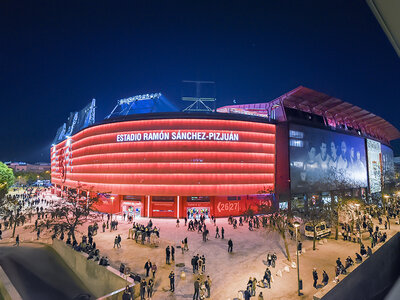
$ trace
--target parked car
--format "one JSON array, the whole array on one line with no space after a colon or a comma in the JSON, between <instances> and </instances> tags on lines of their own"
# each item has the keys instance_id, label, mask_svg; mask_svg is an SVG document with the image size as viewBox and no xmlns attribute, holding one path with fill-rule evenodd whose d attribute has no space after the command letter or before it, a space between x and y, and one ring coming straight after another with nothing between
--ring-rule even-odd
<instances>
[{"instance_id":1,"label":"parked car","mask_svg":"<svg viewBox=\"0 0 400 300\"><path fill-rule=\"evenodd\" d=\"M331 234L331 230L327 225L325 221L319 223L315 226L316 238L319 239L323 237L327 236ZM306 223L305 226L305 236L311 238L315 237L314 236L314 229L312 224L308 223Z\"/></svg>"}]
</instances>

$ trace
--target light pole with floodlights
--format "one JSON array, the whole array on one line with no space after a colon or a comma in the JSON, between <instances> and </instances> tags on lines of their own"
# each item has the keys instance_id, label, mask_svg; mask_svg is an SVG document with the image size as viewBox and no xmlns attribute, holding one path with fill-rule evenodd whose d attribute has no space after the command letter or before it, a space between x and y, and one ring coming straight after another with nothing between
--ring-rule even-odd
<instances>
[{"instance_id":1,"label":"light pole with floodlights","mask_svg":"<svg viewBox=\"0 0 400 300\"><path fill-rule=\"evenodd\" d=\"M296 230L296 248L297 262L297 266L298 284L298 293L299 297L301 295L300 288L300 284L299 267L299 256L298 249L299 251L298 234L298 228L300 225L300 223L296 221L295 223L294 221L294 226Z\"/></svg>"},{"instance_id":2,"label":"light pole with floodlights","mask_svg":"<svg viewBox=\"0 0 400 300\"><path fill-rule=\"evenodd\" d=\"M113 208L114 196L111 196L112 203L111 214L111 222L112 220L113 212Z\"/></svg>"}]
</instances>

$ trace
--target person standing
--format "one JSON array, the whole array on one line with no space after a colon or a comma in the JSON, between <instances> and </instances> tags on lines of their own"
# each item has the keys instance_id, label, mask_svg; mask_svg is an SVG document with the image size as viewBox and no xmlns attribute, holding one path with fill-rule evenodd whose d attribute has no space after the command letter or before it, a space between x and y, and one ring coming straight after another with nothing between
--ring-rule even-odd
<instances>
[{"instance_id":1,"label":"person standing","mask_svg":"<svg viewBox=\"0 0 400 300\"><path fill-rule=\"evenodd\" d=\"M194 283L194 291L193 300L199 300L199 296L200 284L200 278L198 277L196 281Z\"/></svg>"},{"instance_id":2,"label":"person standing","mask_svg":"<svg viewBox=\"0 0 400 300\"><path fill-rule=\"evenodd\" d=\"M146 292L146 286L147 284L145 279L141 279L143 280L140 283L140 294L141 300L145 300Z\"/></svg>"},{"instance_id":3,"label":"person standing","mask_svg":"<svg viewBox=\"0 0 400 300\"><path fill-rule=\"evenodd\" d=\"M37 240L39 240L40 236L40 227L38 227L37 232Z\"/></svg>"},{"instance_id":4,"label":"person standing","mask_svg":"<svg viewBox=\"0 0 400 300\"><path fill-rule=\"evenodd\" d=\"M152 264L150 260L149 260L145 263L144 268L146 271L146 277L150 276L149 275L149 272L152 267Z\"/></svg>"},{"instance_id":5,"label":"person standing","mask_svg":"<svg viewBox=\"0 0 400 300\"><path fill-rule=\"evenodd\" d=\"M132 293L129 287L130 286L126 286L126 287L122 296L122 300L129 300L133 299L132 297Z\"/></svg>"},{"instance_id":6,"label":"person standing","mask_svg":"<svg viewBox=\"0 0 400 300\"><path fill-rule=\"evenodd\" d=\"M246 289L243 294L245 300L250 300L251 298L251 294L248 289Z\"/></svg>"},{"instance_id":7,"label":"person standing","mask_svg":"<svg viewBox=\"0 0 400 300\"><path fill-rule=\"evenodd\" d=\"M205 257L203 254L201 258L202 260L202 272L205 272L205 261L206 263Z\"/></svg>"},{"instance_id":8,"label":"person standing","mask_svg":"<svg viewBox=\"0 0 400 300\"><path fill-rule=\"evenodd\" d=\"M221 227L221 239L224 239L224 229L225 228Z\"/></svg>"},{"instance_id":9,"label":"person standing","mask_svg":"<svg viewBox=\"0 0 400 300\"><path fill-rule=\"evenodd\" d=\"M151 298L153 293L154 284L154 280L153 279L149 279L149 281L147 285L147 294L148 298Z\"/></svg>"},{"instance_id":10,"label":"person standing","mask_svg":"<svg viewBox=\"0 0 400 300\"><path fill-rule=\"evenodd\" d=\"M191 264L193 268L193 274L195 274L196 268L196 258L194 255L193 258L191 260Z\"/></svg>"},{"instance_id":11,"label":"person standing","mask_svg":"<svg viewBox=\"0 0 400 300\"><path fill-rule=\"evenodd\" d=\"M171 271L169 275L170 285L170 291L173 292L174 292L174 286L175 276L173 271Z\"/></svg>"},{"instance_id":12,"label":"person standing","mask_svg":"<svg viewBox=\"0 0 400 300\"><path fill-rule=\"evenodd\" d=\"M205 282L205 286L207 291L207 298L210 298L210 292L211 284L212 280L211 280L210 276L207 276L207 278Z\"/></svg>"},{"instance_id":13,"label":"person standing","mask_svg":"<svg viewBox=\"0 0 400 300\"><path fill-rule=\"evenodd\" d=\"M174 258L176 257L174 257L175 255L175 250L174 246L171 246L171 251L172 261L176 261L175 260Z\"/></svg>"},{"instance_id":14,"label":"person standing","mask_svg":"<svg viewBox=\"0 0 400 300\"><path fill-rule=\"evenodd\" d=\"M185 247L183 239L181 242L181 249L183 255L184 253L184 249Z\"/></svg>"},{"instance_id":15,"label":"person standing","mask_svg":"<svg viewBox=\"0 0 400 300\"><path fill-rule=\"evenodd\" d=\"M179 226L180 220L178 218L176 221L176 227L179 228Z\"/></svg>"},{"instance_id":16,"label":"person standing","mask_svg":"<svg viewBox=\"0 0 400 300\"><path fill-rule=\"evenodd\" d=\"M155 277L155 276L157 269L156 263L152 263L151 269L153 277L154 279Z\"/></svg>"},{"instance_id":17,"label":"person standing","mask_svg":"<svg viewBox=\"0 0 400 300\"><path fill-rule=\"evenodd\" d=\"M228 244L228 253L232 253L233 249L233 243L231 239L229 239Z\"/></svg>"},{"instance_id":18,"label":"person standing","mask_svg":"<svg viewBox=\"0 0 400 300\"><path fill-rule=\"evenodd\" d=\"M14 245L15 246L19 246L20 241L19 234L16 236L16 241Z\"/></svg>"},{"instance_id":19,"label":"person standing","mask_svg":"<svg viewBox=\"0 0 400 300\"><path fill-rule=\"evenodd\" d=\"M116 245L118 249L118 236L115 236L114 243L113 249L114 248L115 248Z\"/></svg>"},{"instance_id":20,"label":"person standing","mask_svg":"<svg viewBox=\"0 0 400 300\"><path fill-rule=\"evenodd\" d=\"M316 288L317 288L318 274L316 268L314 268L313 271L313 281L314 279L313 287Z\"/></svg>"},{"instance_id":21,"label":"person standing","mask_svg":"<svg viewBox=\"0 0 400 300\"><path fill-rule=\"evenodd\" d=\"M202 275L203 263L202 257L201 256L198 260L198 266L199 274Z\"/></svg>"},{"instance_id":22,"label":"person standing","mask_svg":"<svg viewBox=\"0 0 400 300\"><path fill-rule=\"evenodd\" d=\"M106 225L104 221L102 225L103 233L105 232Z\"/></svg>"},{"instance_id":23,"label":"person standing","mask_svg":"<svg viewBox=\"0 0 400 300\"><path fill-rule=\"evenodd\" d=\"M189 250L188 245L188 241L187 237L185 237L184 241L185 247L184 248L187 252Z\"/></svg>"},{"instance_id":24,"label":"person standing","mask_svg":"<svg viewBox=\"0 0 400 300\"><path fill-rule=\"evenodd\" d=\"M170 254L171 254L170 250L170 246L167 246L166 251L166 264L170 264Z\"/></svg>"}]
</instances>

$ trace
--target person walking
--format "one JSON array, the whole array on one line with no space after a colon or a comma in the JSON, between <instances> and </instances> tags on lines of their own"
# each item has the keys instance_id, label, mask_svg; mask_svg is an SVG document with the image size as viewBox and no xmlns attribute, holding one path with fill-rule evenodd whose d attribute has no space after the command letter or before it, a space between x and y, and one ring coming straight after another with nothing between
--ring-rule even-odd
<instances>
[{"instance_id":1,"label":"person walking","mask_svg":"<svg viewBox=\"0 0 400 300\"><path fill-rule=\"evenodd\" d=\"M155 277L155 276L157 269L156 263L152 263L151 269L153 277L154 279Z\"/></svg>"},{"instance_id":2,"label":"person walking","mask_svg":"<svg viewBox=\"0 0 400 300\"><path fill-rule=\"evenodd\" d=\"M228 244L228 253L232 253L233 249L233 243L231 239L229 239Z\"/></svg>"},{"instance_id":3,"label":"person walking","mask_svg":"<svg viewBox=\"0 0 400 300\"><path fill-rule=\"evenodd\" d=\"M20 241L19 234L16 236L16 241L14 245L15 246L19 246Z\"/></svg>"},{"instance_id":4,"label":"person walking","mask_svg":"<svg viewBox=\"0 0 400 300\"><path fill-rule=\"evenodd\" d=\"M176 221L176 227L179 228L180 221L178 218Z\"/></svg>"},{"instance_id":5,"label":"person walking","mask_svg":"<svg viewBox=\"0 0 400 300\"><path fill-rule=\"evenodd\" d=\"M174 292L174 291L175 275L173 271L171 271L169 275L170 285L170 291L173 292Z\"/></svg>"},{"instance_id":6,"label":"person walking","mask_svg":"<svg viewBox=\"0 0 400 300\"><path fill-rule=\"evenodd\" d=\"M118 243L117 241L117 247L120 248L121 248L121 242L122 238L121 238L120 234L118 234L117 239Z\"/></svg>"},{"instance_id":7,"label":"person walking","mask_svg":"<svg viewBox=\"0 0 400 300\"><path fill-rule=\"evenodd\" d=\"M194 289L193 300L199 300L200 283L200 278L198 277L196 281L194 283Z\"/></svg>"},{"instance_id":8,"label":"person walking","mask_svg":"<svg viewBox=\"0 0 400 300\"><path fill-rule=\"evenodd\" d=\"M225 228L221 227L221 239L224 239L224 229Z\"/></svg>"},{"instance_id":9,"label":"person walking","mask_svg":"<svg viewBox=\"0 0 400 300\"><path fill-rule=\"evenodd\" d=\"M219 229L217 225L216 229L216 233L215 238L220 238Z\"/></svg>"},{"instance_id":10,"label":"person walking","mask_svg":"<svg viewBox=\"0 0 400 300\"><path fill-rule=\"evenodd\" d=\"M146 271L146 277L150 276L149 275L149 272L152 267L152 264L150 260L149 260L145 263L144 268Z\"/></svg>"},{"instance_id":11,"label":"person walking","mask_svg":"<svg viewBox=\"0 0 400 300\"><path fill-rule=\"evenodd\" d=\"M172 261L175 261L175 258L174 260L175 256L175 250L174 246L171 246L171 253Z\"/></svg>"},{"instance_id":12,"label":"person walking","mask_svg":"<svg viewBox=\"0 0 400 300\"><path fill-rule=\"evenodd\" d=\"M318 274L316 268L313 268L313 281L314 279L313 286L315 288L317 288Z\"/></svg>"},{"instance_id":13,"label":"person walking","mask_svg":"<svg viewBox=\"0 0 400 300\"><path fill-rule=\"evenodd\" d=\"M40 231L41 233L40 228L41 227L38 227L37 232L37 240L39 240L40 236Z\"/></svg>"},{"instance_id":14,"label":"person walking","mask_svg":"<svg viewBox=\"0 0 400 300\"><path fill-rule=\"evenodd\" d=\"M115 248L116 245L118 249L118 236L115 236L114 243L113 249L114 248Z\"/></svg>"},{"instance_id":15,"label":"person walking","mask_svg":"<svg viewBox=\"0 0 400 300\"><path fill-rule=\"evenodd\" d=\"M329 277L325 270L323 270L323 278L322 283L325 287L327 285L329 281Z\"/></svg>"},{"instance_id":16,"label":"person walking","mask_svg":"<svg viewBox=\"0 0 400 300\"><path fill-rule=\"evenodd\" d=\"M183 239L181 242L181 249L183 255L184 253L184 249L185 247Z\"/></svg>"},{"instance_id":17,"label":"person walking","mask_svg":"<svg viewBox=\"0 0 400 300\"><path fill-rule=\"evenodd\" d=\"M105 232L106 225L104 221L102 225L103 233Z\"/></svg>"},{"instance_id":18,"label":"person walking","mask_svg":"<svg viewBox=\"0 0 400 300\"><path fill-rule=\"evenodd\" d=\"M166 249L166 264L170 264L170 254L171 254L170 250L170 246L167 246Z\"/></svg>"}]
</instances>

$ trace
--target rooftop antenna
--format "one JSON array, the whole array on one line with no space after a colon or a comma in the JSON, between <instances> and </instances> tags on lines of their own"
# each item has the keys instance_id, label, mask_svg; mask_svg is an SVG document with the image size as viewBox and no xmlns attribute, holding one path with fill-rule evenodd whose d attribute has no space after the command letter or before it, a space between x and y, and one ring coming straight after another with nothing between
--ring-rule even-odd
<instances>
[{"instance_id":1,"label":"rooftop antenna","mask_svg":"<svg viewBox=\"0 0 400 300\"><path fill-rule=\"evenodd\" d=\"M182 96L182 100L192 102L189 106L182 111L191 112L215 112L215 104L216 100L215 95L215 81L196 81L184 80L183 83L187 86L195 84L195 95ZM208 97L205 97L204 92L207 86L212 88L211 95L208 95ZM206 104L205 102L210 102L209 106Z\"/></svg>"}]
</instances>

